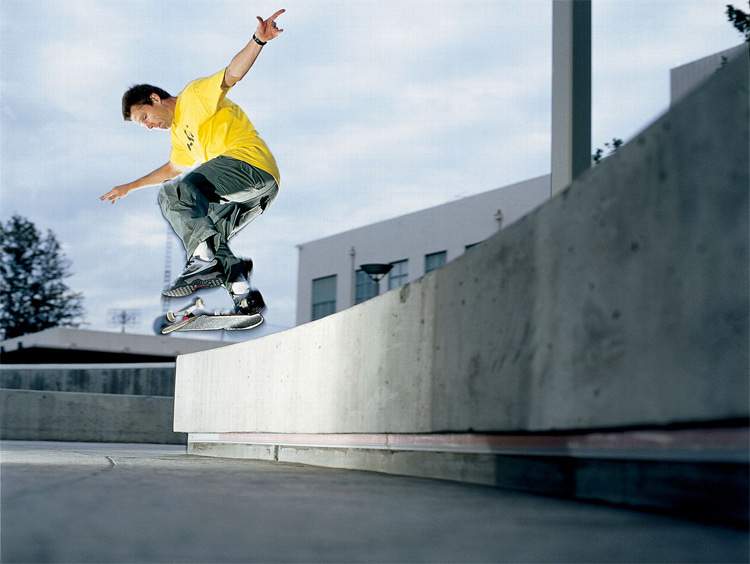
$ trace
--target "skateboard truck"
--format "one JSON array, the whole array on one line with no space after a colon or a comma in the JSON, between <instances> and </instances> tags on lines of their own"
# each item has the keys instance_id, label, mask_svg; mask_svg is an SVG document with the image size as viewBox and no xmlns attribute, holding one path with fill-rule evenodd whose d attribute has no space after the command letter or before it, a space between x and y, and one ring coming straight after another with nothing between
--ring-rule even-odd
<instances>
[{"instance_id":1,"label":"skateboard truck","mask_svg":"<svg viewBox=\"0 0 750 564\"><path fill-rule=\"evenodd\" d=\"M204 304L201 298L197 298L194 303L187 307L183 309L176 312L167 312L166 317L169 322L172 323L179 320L183 320L193 316L196 309L203 309Z\"/></svg>"}]
</instances>

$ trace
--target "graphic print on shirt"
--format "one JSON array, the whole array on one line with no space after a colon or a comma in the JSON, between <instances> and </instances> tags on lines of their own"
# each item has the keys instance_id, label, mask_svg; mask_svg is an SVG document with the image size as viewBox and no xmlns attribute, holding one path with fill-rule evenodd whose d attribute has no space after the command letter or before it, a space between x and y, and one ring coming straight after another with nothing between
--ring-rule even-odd
<instances>
[{"instance_id":1,"label":"graphic print on shirt","mask_svg":"<svg viewBox=\"0 0 750 564\"><path fill-rule=\"evenodd\" d=\"M186 145L189 152L190 150L191 152L195 139L195 137L191 134L189 130L189 126L185 125L184 133L188 141Z\"/></svg>"}]
</instances>

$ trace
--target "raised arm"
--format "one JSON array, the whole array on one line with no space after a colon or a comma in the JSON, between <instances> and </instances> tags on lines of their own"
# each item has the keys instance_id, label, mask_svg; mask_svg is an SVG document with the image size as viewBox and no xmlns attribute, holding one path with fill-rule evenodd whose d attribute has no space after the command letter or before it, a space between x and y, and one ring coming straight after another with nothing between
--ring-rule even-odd
<instances>
[{"instance_id":1,"label":"raised arm","mask_svg":"<svg viewBox=\"0 0 750 564\"><path fill-rule=\"evenodd\" d=\"M159 184L167 180L174 178L183 172L185 168L168 161L166 164L146 175L132 182L122 185L116 186L107 193L101 196L99 200L110 200L112 204L118 199L125 197L131 192L140 188Z\"/></svg>"},{"instance_id":2,"label":"raised arm","mask_svg":"<svg viewBox=\"0 0 750 564\"><path fill-rule=\"evenodd\" d=\"M231 88L244 77L253 65L261 51L264 44L278 36L284 30L278 28L275 21L277 17L284 13L285 9L281 9L266 20L257 16L258 24L252 40L235 56L225 70L223 87Z\"/></svg>"}]
</instances>

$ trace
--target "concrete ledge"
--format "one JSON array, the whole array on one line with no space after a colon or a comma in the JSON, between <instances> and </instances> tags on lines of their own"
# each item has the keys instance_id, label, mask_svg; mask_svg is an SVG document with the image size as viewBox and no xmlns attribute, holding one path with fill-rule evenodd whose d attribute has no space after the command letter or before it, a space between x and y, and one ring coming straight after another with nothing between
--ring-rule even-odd
<instances>
[{"instance_id":1,"label":"concrete ledge","mask_svg":"<svg viewBox=\"0 0 750 564\"><path fill-rule=\"evenodd\" d=\"M175 363L132 364L106 364L100 365L90 364L68 365L8 365L0 366L0 388L9 389L93 393L123 394L174 397Z\"/></svg>"},{"instance_id":2,"label":"concrete ledge","mask_svg":"<svg viewBox=\"0 0 750 564\"><path fill-rule=\"evenodd\" d=\"M0 440L45 440L62 441L185 444L186 435L172 432L173 398L165 397L17 390L1 389L0 394Z\"/></svg>"},{"instance_id":3,"label":"concrete ledge","mask_svg":"<svg viewBox=\"0 0 750 564\"><path fill-rule=\"evenodd\" d=\"M581 178L559 196L463 256L419 280L340 313L285 332L218 350L179 356L177 363L175 429L185 432L364 433L497 432L568 430L699 423L749 417L749 332L748 189L748 58L741 56L632 141Z\"/></svg>"}]
</instances>

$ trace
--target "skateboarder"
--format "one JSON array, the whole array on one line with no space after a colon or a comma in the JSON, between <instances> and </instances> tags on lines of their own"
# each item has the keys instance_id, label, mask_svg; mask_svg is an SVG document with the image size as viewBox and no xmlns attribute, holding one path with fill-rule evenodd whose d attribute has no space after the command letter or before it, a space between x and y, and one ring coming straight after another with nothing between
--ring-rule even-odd
<instances>
[{"instance_id":1,"label":"skateboarder","mask_svg":"<svg viewBox=\"0 0 750 564\"><path fill-rule=\"evenodd\" d=\"M154 129L170 130L172 147L168 162L156 170L132 182L115 187L99 199L113 202L142 187L161 184L158 197L162 213L184 244L188 259L185 269L164 295L172 297L189 295L199 289L224 285L231 295L238 313L257 314L265 307L260 292L250 290L249 279L253 261L237 258L226 245L229 238L268 208L277 196L280 176L274 157L243 111L226 97L227 92L247 74L267 42L277 37L283 30L278 28L275 21L285 10L279 10L266 20L257 16L258 24L252 39L232 60L226 68L211 76L191 81L176 98L160 88L145 84L132 87L123 96L122 110L124 119ZM197 163L202 163L182 177L183 171Z\"/></svg>"}]
</instances>

